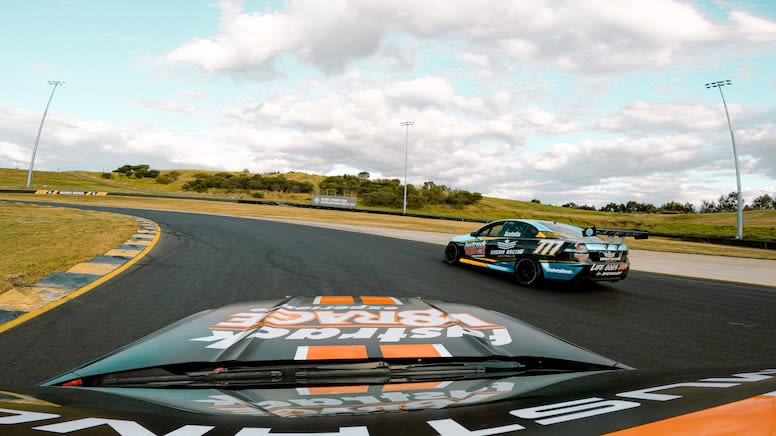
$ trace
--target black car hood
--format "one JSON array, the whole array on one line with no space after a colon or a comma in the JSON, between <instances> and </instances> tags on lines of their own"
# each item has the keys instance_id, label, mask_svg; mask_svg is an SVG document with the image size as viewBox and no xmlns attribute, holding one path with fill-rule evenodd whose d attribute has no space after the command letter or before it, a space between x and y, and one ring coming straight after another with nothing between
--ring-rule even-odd
<instances>
[{"instance_id":1,"label":"black car hood","mask_svg":"<svg viewBox=\"0 0 776 436\"><path fill-rule=\"evenodd\" d=\"M615 368L629 368L624 365L573 345L514 318L470 305L406 298L358 296L308 298L302 297L231 305L193 315L104 357L51 380L48 384L59 384L75 378L133 370L197 362L215 364L243 363L260 364L370 360L517 359L524 358L578 362L584 365Z\"/></svg>"}]
</instances>

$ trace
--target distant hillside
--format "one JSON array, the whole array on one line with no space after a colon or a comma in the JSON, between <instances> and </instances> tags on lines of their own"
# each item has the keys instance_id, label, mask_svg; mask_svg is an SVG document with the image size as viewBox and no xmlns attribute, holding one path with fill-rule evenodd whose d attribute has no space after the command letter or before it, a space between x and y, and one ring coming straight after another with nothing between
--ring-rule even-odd
<instances>
[{"instance_id":1,"label":"distant hillside","mask_svg":"<svg viewBox=\"0 0 776 436\"><path fill-rule=\"evenodd\" d=\"M412 213L454 218L462 218L485 221L509 217L515 217L561 221L583 226L615 227L641 229L663 234L732 238L736 231L736 216L735 212L698 214L694 213L660 214L607 212L584 210L541 204L535 202L483 197L478 203L455 209L445 204L429 205L420 210L407 210ZM159 183L153 178L134 178L112 172L109 180L98 172L50 172L36 171L33 178L33 189L82 190L188 196L195 198L255 198L251 194L243 191L220 190L206 194L182 190L183 185L196 179L195 174L206 174L213 175L219 172L197 170L160 170L161 176L176 172L176 178L168 183ZM776 241L776 210L744 211L745 235L747 239L766 241ZM19 169L0 169L0 189L24 189L27 171ZM287 194L267 191L261 193L263 199L310 204L311 194ZM286 179L311 183L317 193L319 184L327 177L296 172L282 173ZM368 208L360 205L358 209L397 210L388 208Z\"/></svg>"}]
</instances>

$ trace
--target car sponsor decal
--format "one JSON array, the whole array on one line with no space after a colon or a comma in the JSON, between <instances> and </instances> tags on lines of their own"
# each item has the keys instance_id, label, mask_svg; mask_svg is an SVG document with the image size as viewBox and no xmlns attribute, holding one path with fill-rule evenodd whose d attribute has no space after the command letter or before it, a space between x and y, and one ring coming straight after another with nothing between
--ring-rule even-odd
<instances>
[{"instance_id":1,"label":"car sponsor decal","mask_svg":"<svg viewBox=\"0 0 776 436\"><path fill-rule=\"evenodd\" d=\"M540 264L545 278L560 280L570 280L577 276L583 269L583 265L552 262L541 262Z\"/></svg>"},{"instance_id":2,"label":"car sponsor decal","mask_svg":"<svg viewBox=\"0 0 776 436\"><path fill-rule=\"evenodd\" d=\"M504 233L505 238L506 237L521 237L521 232L519 231L508 231Z\"/></svg>"},{"instance_id":3,"label":"car sponsor decal","mask_svg":"<svg viewBox=\"0 0 776 436\"><path fill-rule=\"evenodd\" d=\"M549 240L545 239L539 241L537 246L533 253L534 254L546 256L554 256L558 251L566 242L562 240Z\"/></svg>"},{"instance_id":4,"label":"car sponsor decal","mask_svg":"<svg viewBox=\"0 0 776 436\"><path fill-rule=\"evenodd\" d=\"M610 264L594 264L590 266L590 271L595 277L615 276L623 275L622 274L629 269L629 264L625 263L614 263Z\"/></svg>"},{"instance_id":5,"label":"car sponsor decal","mask_svg":"<svg viewBox=\"0 0 776 436\"><path fill-rule=\"evenodd\" d=\"M512 249L517 245L517 241L513 241L507 240L505 241L501 241L497 242L497 245L499 249L501 249L505 250Z\"/></svg>"},{"instance_id":6,"label":"car sponsor decal","mask_svg":"<svg viewBox=\"0 0 776 436\"><path fill-rule=\"evenodd\" d=\"M573 275L576 273L573 271L568 269L562 268L557 268L549 266L545 269L546 272L554 274L569 275Z\"/></svg>"},{"instance_id":7,"label":"car sponsor decal","mask_svg":"<svg viewBox=\"0 0 776 436\"><path fill-rule=\"evenodd\" d=\"M743 383L750 383L770 379L776 374L776 369L766 369L757 372L735 374L731 377L703 379L696 382L677 383L616 394L617 399L594 397L511 410L509 414L519 419L521 423L489 428L480 427L475 431L466 428L453 419L443 419L426 422L441 436L468 435L499 435L526 429L522 424L534 423L546 426L637 408L651 401L669 401L683 398L678 394L655 394L653 393L682 388L705 389L724 389L739 386ZM766 420L753 420L751 429L755 431L731 431L730 434L768 434L772 425L772 417L768 415ZM676 427L656 428L657 432L631 433L625 432L612 434L631 436L641 436L649 434L684 434L688 432L676 431ZM728 423L735 420L749 420L739 413L724 421ZM772 398L776 393L772 392L755 398ZM775 401L766 405L766 410L771 413ZM709 433L716 433L721 428L713 426L707 427L716 431Z\"/></svg>"},{"instance_id":8,"label":"car sponsor decal","mask_svg":"<svg viewBox=\"0 0 776 436\"><path fill-rule=\"evenodd\" d=\"M502 257L514 257L520 255L524 253L524 249L493 249L487 254L490 256L499 258Z\"/></svg>"},{"instance_id":9,"label":"car sponsor decal","mask_svg":"<svg viewBox=\"0 0 776 436\"><path fill-rule=\"evenodd\" d=\"M307 341L363 341L376 339L381 343L411 341L415 342L436 338L459 338L471 336L487 340L493 345L503 345L513 342L505 326L489 322L469 313L446 313L434 308L419 310L401 310L401 306L392 305L380 306L355 305L349 306L313 306L295 307L286 304L275 308L255 308L248 311L230 314L228 319L217 322L210 327L211 335L188 339L192 341L208 343L207 349L225 349L244 339L259 339L270 340L277 339Z\"/></svg>"},{"instance_id":10,"label":"car sponsor decal","mask_svg":"<svg viewBox=\"0 0 776 436\"><path fill-rule=\"evenodd\" d=\"M485 256L486 245L486 241L471 241L464 244L464 255L471 257L481 257Z\"/></svg>"},{"instance_id":11,"label":"car sponsor decal","mask_svg":"<svg viewBox=\"0 0 776 436\"><path fill-rule=\"evenodd\" d=\"M497 258L513 258L519 255L524 253L524 249L520 248L516 248L518 243L517 241L504 240L506 241L496 241L496 247L491 246L488 252L487 251L487 256Z\"/></svg>"}]
</instances>

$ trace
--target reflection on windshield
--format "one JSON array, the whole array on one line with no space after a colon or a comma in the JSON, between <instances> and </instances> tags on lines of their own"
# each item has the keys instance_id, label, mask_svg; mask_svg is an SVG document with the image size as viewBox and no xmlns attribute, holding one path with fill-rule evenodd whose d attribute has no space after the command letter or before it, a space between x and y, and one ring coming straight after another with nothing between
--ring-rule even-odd
<instances>
[{"instance_id":1,"label":"reflection on windshield","mask_svg":"<svg viewBox=\"0 0 776 436\"><path fill-rule=\"evenodd\" d=\"M173 408L209 415L269 416L288 417L350 415L402 412L483 404L515 398L532 391L565 381L599 373L595 371L544 375L511 377L495 380L442 381L380 385L309 386L293 388L232 390L228 389L155 389L133 388L86 388L151 402Z\"/></svg>"}]
</instances>

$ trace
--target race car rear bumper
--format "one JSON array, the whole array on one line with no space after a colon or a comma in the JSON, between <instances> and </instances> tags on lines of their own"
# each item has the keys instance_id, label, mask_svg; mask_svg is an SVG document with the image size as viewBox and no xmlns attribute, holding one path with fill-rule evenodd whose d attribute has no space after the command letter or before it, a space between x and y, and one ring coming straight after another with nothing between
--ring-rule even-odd
<instances>
[{"instance_id":1,"label":"race car rear bumper","mask_svg":"<svg viewBox=\"0 0 776 436\"><path fill-rule=\"evenodd\" d=\"M596 281L618 281L625 278L629 270L629 262L608 262L576 263L541 262L541 266L543 271L543 277L547 279L568 281L582 279Z\"/></svg>"}]
</instances>

